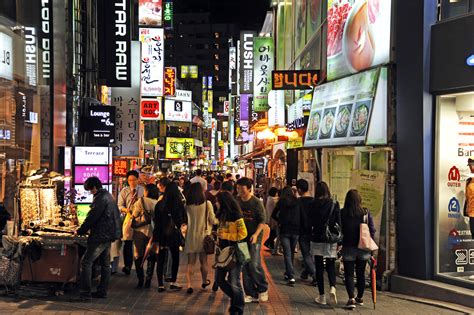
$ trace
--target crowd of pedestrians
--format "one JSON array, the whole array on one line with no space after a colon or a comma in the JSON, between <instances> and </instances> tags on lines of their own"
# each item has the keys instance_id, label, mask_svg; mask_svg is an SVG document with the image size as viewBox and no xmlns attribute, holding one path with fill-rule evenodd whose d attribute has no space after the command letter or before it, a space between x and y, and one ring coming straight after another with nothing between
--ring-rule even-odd
<instances>
[{"instance_id":1,"label":"crowd of pedestrians","mask_svg":"<svg viewBox=\"0 0 474 315\"><path fill-rule=\"evenodd\" d=\"M262 199L253 195L253 180L244 177L235 180L232 174L221 175L215 174L206 176L201 170L197 170L191 179L181 176L175 178L163 177L155 184L140 185L138 171L128 171L126 178L127 185L119 193L117 204L113 200L112 195L103 188L98 178L88 178L84 188L94 194L90 212L77 233L82 234L89 232L88 247L81 263L81 290L79 301L106 297L110 275L117 272L120 249L123 256L124 265L122 272L129 276L134 263L137 279L137 289L148 289L152 287L154 273L156 268L158 292L183 290L183 286L178 281L181 250L187 259L186 273L186 294L193 294L192 277L199 259L202 290L212 285L214 291L221 289L230 299L230 314L243 314L245 303L267 302L269 285L262 264L262 243L265 228L270 230L270 236L265 244L269 247L274 255L280 255L282 250L285 269L284 277L290 286L296 285L294 258L298 246L303 258L304 266L300 278L318 286L318 294L314 301L319 304L337 304L336 291L336 261L338 253L342 253L345 275L345 285L349 297L346 307L352 309L362 304L365 285L365 268L372 252L358 248L360 223L367 223L372 238L375 232L370 212L361 206L362 200L356 189L348 192L342 209L337 201L332 200L328 185L323 182L316 183L314 199L310 194L308 182L302 179L298 180L295 187L286 186L280 192L276 187L269 188L265 206ZM101 266L101 282L96 292L91 292L92 268L94 261ZM325 294L324 269L327 271L330 289L328 299ZM208 270L210 253L214 255L213 263L216 270ZM357 279L357 294L355 294L354 271Z\"/></svg>"}]
</instances>

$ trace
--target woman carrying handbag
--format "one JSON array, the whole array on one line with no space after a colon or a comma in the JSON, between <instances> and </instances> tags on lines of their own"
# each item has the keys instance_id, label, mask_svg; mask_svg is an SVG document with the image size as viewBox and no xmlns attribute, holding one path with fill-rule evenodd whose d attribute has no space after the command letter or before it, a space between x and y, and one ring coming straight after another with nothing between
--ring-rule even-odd
<instances>
[{"instance_id":1,"label":"woman carrying handbag","mask_svg":"<svg viewBox=\"0 0 474 315\"><path fill-rule=\"evenodd\" d=\"M349 299L345 307L351 310L355 309L357 305L363 306L363 296L365 288L365 271L368 260L371 258L372 252L377 249L374 241L375 229L373 220L368 209L362 208L362 200L358 191L353 189L348 191L345 198L344 207L341 211L341 217L343 237L342 244L342 254L344 266L345 280L345 284ZM357 284L357 296L355 296L354 275L354 270L356 274Z\"/></svg>"},{"instance_id":2,"label":"woman carrying handbag","mask_svg":"<svg viewBox=\"0 0 474 315\"><path fill-rule=\"evenodd\" d=\"M200 268L202 279L201 287L204 289L210 285L210 280L207 279L208 271L208 253L206 250L204 242L211 233L213 225L218 223L218 222L215 216L211 202L206 200L202 187L198 182L191 185L189 192L186 194L187 230L185 241L184 252L187 254L188 260L186 276L188 289L187 290L187 294L193 294L191 279L193 272L193 268L198 258L200 262Z\"/></svg>"},{"instance_id":3,"label":"woman carrying handbag","mask_svg":"<svg viewBox=\"0 0 474 315\"><path fill-rule=\"evenodd\" d=\"M234 252L238 242L241 241L247 237L247 231L240 206L230 192L224 191L217 194L217 198L216 205L218 209L218 215L219 225L217 234L218 236L218 250L216 254L216 276L218 285L222 290L231 300L231 305L229 310L230 314L243 314L245 305L244 296L240 275L242 270L242 265L236 258ZM223 259L222 255L218 254L222 252L230 252L229 259Z\"/></svg>"}]
</instances>

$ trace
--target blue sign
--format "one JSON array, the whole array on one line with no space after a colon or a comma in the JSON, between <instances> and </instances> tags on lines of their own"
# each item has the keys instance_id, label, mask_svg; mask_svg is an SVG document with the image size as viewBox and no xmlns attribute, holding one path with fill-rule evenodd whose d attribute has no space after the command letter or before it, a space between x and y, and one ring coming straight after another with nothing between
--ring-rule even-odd
<instances>
[{"instance_id":1,"label":"blue sign","mask_svg":"<svg viewBox=\"0 0 474 315\"><path fill-rule=\"evenodd\" d=\"M460 218L460 214L461 210L459 200L456 198L454 197L450 199L448 206L448 217L451 218Z\"/></svg>"},{"instance_id":2,"label":"blue sign","mask_svg":"<svg viewBox=\"0 0 474 315\"><path fill-rule=\"evenodd\" d=\"M474 66L474 54L470 56L466 59L466 62L469 67L470 66Z\"/></svg>"}]
</instances>

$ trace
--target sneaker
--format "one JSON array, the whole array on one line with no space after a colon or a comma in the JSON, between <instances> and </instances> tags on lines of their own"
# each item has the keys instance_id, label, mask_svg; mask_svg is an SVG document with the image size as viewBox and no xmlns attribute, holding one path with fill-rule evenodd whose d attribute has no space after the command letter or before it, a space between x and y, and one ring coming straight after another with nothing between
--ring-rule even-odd
<instances>
[{"instance_id":1,"label":"sneaker","mask_svg":"<svg viewBox=\"0 0 474 315\"><path fill-rule=\"evenodd\" d=\"M361 298L356 297L355 300L356 305L363 306L364 304L363 299Z\"/></svg>"},{"instance_id":2,"label":"sneaker","mask_svg":"<svg viewBox=\"0 0 474 315\"><path fill-rule=\"evenodd\" d=\"M182 289L182 286L179 285L175 283L174 283L172 284L171 284L169 288L170 288L170 290L174 291L178 291Z\"/></svg>"},{"instance_id":3,"label":"sneaker","mask_svg":"<svg viewBox=\"0 0 474 315\"><path fill-rule=\"evenodd\" d=\"M308 278L308 274L304 273L303 273L300 275L300 279L304 281L308 280L309 276Z\"/></svg>"},{"instance_id":4,"label":"sneaker","mask_svg":"<svg viewBox=\"0 0 474 315\"><path fill-rule=\"evenodd\" d=\"M285 272L284 275L284 280L287 281L289 280L289 278L287 274Z\"/></svg>"},{"instance_id":5,"label":"sneaker","mask_svg":"<svg viewBox=\"0 0 474 315\"><path fill-rule=\"evenodd\" d=\"M253 298L255 297L245 295L244 299L245 303L248 303L259 302L259 299L257 298Z\"/></svg>"},{"instance_id":6,"label":"sneaker","mask_svg":"<svg viewBox=\"0 0 474 315\"><path fill-rule=\"evenodd\" d=\"M107 298L107 294L102 292L96 291L97 292L92 292L91 294L92 298L103 299Z\"/></svg>"},{"instance_id":7,"label":"sneaker","mask_svg":"<svg viewBox=\"0 0 474 315\"><path fill-rule=\"evenodd\" d=\"M355 299L349 299L345 306L345 309L352 310L354 310L356 307Z\"/></svg>"},{"instance_id":8,"label":"sneaker","mask_svg":"<svg viewBox=\"0 0 474 315\"><path fill-rule=\"evenodd\" d=\"M333 285L330 289L329 298L329 304L333 305L337 305L337 302L336 289Z\"/></svg>"},{"instance_id":9,"label":"sneaker","mask_svg":"<svg viewBox=\"0 0 474 315\"><path fill-rule=\"evenodd\" d=\"M294 286L296 282L294 278L292 278L288 280L288 285L293 286Z\"/></svg>"},{"instance_id":10,"label":"sneaker","mask_svg":"<svg viewBox=\"0 0 474 315\"><path fill-rule=\"evenodd\" d=\"M259 294L259 301L262 302L267 302L269 298L268 294L268 290Z\"/></svg>"},{"instance_id":11,"label":"sneaker","mask_svg":"<svg viewBox=\"0 0 474 315\"><path fill-rule=\"evenodd\" d=\"M320 305L325 305L327 304L326 300L326 296L324 294L322 295L321 295L314 299L314 302Z\"/></svg>"}]
</instances>

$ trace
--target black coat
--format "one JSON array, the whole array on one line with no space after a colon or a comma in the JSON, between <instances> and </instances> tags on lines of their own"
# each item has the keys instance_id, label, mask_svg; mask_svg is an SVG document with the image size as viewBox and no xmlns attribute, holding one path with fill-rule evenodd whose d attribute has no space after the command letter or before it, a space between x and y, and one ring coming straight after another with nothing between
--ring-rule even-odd
<instances>
[{"instance_id":1,"label":"black coat","mask_svg":"<svg viewBox=\"0 0 474 315\"><path fill-rule=\"evenodd\" d=\"M345 209L341 209L343 239L342 244L343 247L357 247L359 242L360 236L360 224L364 222L364 216L356 217L351 217ZM376 230L374 224L373 219L368 209L364 209L367 216L367 222L372 239L374 239Z\"/></svg>"},{"instance_id":2,"label":"black coat","mask_svg":"<svg viewBox=\"0 0 474 315\"><path fill-rule=\"evenodd\" d=\"M314 197L301 197L298 199L299 205L300 203L301 218L300 235L303 236L310 236L312 232L311 215L312 205L314 201Z\"/></svg>"},{"instance_id":3,"label":"black coat","mask_svg":"<svg viewBox=\"0 0 474 315\"><path fill-rule=\"evenodd\" d=\"M311 241L319 243L326 243L324 238L326 222L329 220L328 226L331 228L337 223L341 226L341 220L340 207L338 202L333 203L335 202L331 198L326 199L314 199L311 209L310 213L310 217L312 228ZM329 214L333 205L334 203L334 208L331 216L329 219Z\"/></svg>"},{"instance_id":4,"label":"black coat","mask_svg":"<svg viewBox=\"0 0 474 315\"><path fill-rule=\"evenodd\" d=\"M106 189L100 189L94 196L93 201L90 207L90 210L85 220L77 232L79 235L83 235L90 231L88 243L97 243L112 242L122 237L122 224L118 207L112 195Z\"/></svg>"},{"instance_id":5,"label":"black coat","mask_svg":"<svg viewBox=\"0 0 474 315\"><path fill-rule=\"evenodd\" d=\"M277 221L280 229L280 235L300 235L301 219L301 211L299 202L296 200L292 202L288 201L285 199L280 199L277 203L274 210L272 214L272 218Z\"/></svg>"},{"instance_id":6,"label":"black coat","mask_svg":"<svg viewBox=\"0 0 474 315\"><path fill-rule=\"evenodd\" d=\"M164 198L155 205L154 222L153 241L158 243L160 247L175 247L179 245L179 233L181 233L180 228L182 224L186 223L185 216L186 214L183 202L178 202L172 209L168 207Z\"/></svg>"}]
</instances>

